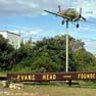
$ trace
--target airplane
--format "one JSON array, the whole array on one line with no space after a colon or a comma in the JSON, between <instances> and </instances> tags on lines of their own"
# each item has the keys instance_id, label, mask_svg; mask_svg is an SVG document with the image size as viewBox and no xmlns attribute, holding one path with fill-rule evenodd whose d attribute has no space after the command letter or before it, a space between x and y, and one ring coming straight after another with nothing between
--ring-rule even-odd
<instances>
[{"instance_id":1,"label":"airplane","mask_svg":"<svg viewBox=\"0 0 96 96\"><path fill-rule=\"evenodd\" d=\"M52 14L56 16L62 17L63 18L62 23L63 26L66 21L66 25L68 28L68 22L72 22L74 25L76 21L77 22L76 27L77 28L79 28L78 20L79 22L81 20L86 21L86 18L81 15L82 11L82 8L80 8L80 12L79 12L74 8L69 8L63 11L62 12L61 7L62 6L58 5L58 12L57 13L46 10L43 10L46 12Z\"/></svg>"}]
</instances>

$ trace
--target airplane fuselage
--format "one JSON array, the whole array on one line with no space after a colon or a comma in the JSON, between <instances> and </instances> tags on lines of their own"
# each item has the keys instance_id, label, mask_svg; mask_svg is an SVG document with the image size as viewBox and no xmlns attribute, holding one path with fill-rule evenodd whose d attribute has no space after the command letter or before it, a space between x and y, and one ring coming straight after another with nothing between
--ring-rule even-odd
<instances>
[{"instance_id":1,"label":"airplane fuselage","mask_svg":"<svg viewBox=\"0 0 96 96\"><path fill-rule=\"evenodd\" d=\"M60 12L58 12L58 14L59 16L65 19L68 19L70 21L74 21L74 20L79 18L80 14L80 13L75 10L76 9L70 8L64 11Z\"/></svg>"}]
</instances>

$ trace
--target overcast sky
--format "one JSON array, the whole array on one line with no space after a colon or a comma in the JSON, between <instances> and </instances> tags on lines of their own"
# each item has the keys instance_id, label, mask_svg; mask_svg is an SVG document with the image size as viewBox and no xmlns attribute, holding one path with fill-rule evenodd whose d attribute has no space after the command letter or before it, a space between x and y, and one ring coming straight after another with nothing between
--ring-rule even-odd
<instances>
[{"instance_id":1,"label":"overcast sky","mask_svg":"<svg viewBox=\"0 0 96 96\"><path fill-rule=\"evenodd\" d=\"M95 53L96 53L96 16L96 0L0 0L0 29L2 30L6 30L13 31L16 33L20 33L22 37L22 38L27 39L31 37L33 41L40 40L44 37L53 37L53 36L65 34L66 31L64 26L61 25L62 18L56 17L52 15L48 14L43 11L45 9L55 12L59 11L58 10L57 5L60 4L63 11L69 7L73 7L77 9L79 11L80 8L82 8L82 15L87 18L87 22L80 22L80 27L78 30L74 25L70 24L69 34L72 36L85 42L85 46L87 50L92 52Z\"/></svg>"}]
</instances>

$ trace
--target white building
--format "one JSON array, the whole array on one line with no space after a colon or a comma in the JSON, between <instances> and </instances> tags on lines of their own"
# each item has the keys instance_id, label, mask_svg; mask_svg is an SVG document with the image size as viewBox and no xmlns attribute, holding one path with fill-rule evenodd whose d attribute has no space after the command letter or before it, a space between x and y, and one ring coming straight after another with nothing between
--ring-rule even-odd
<instances>
[{"instance_id":1,"label":"white building","mask_svg":"<svg viewBox=\"0 0 96 96\"><path fill-rule=\"evenodd\" d=\"M20 47L21 39L20 35L18 34L7 31L0 31L0 36L1 34L4 38L9 40L9 44L13 45L14 48L17 49Z\"/></svg>"}]
</instances>

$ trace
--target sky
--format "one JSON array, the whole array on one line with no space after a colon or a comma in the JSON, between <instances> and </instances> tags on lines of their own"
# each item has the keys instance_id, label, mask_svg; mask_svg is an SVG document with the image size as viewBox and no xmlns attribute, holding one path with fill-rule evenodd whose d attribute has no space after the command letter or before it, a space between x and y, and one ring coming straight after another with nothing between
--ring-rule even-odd
<instances>
[{"instance_id":1,"label":"sky","mask_svg":"<svg viewBox=\"0 0 96 96\"><path fill-rule=\"evenodd\" d=\"M42 40L42 38L47 37L47 38L56 36L57 35L62 35L66 34L66 29L64 25L61 25L62 18L51 15L44 12L45 9L48 10L55 12L59 11L58 10L57 6L60 5L61 5L62 10L66 10L69 7L76 8L77 11L79 11L81 7L82 9L82 16L84 16L87 20L87 22L79 22L80 26L80 28L78 29L72 24L70 22L69 29L69 34L75 38L80 40L84 42L85 43L85 47L86 49L94 54L96 54L96 16L96 0L0 0L0 30L6 31L7 30L16 33L20 34L21 36L24 40L29 40L27 39L32 38L33 41Z\"/></svg>"}]
</instances>

